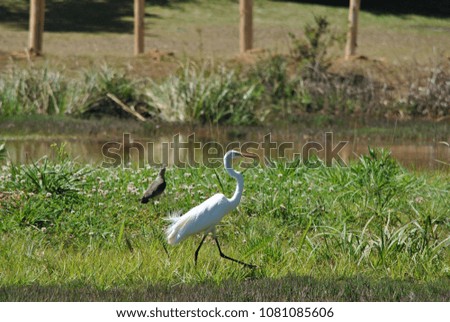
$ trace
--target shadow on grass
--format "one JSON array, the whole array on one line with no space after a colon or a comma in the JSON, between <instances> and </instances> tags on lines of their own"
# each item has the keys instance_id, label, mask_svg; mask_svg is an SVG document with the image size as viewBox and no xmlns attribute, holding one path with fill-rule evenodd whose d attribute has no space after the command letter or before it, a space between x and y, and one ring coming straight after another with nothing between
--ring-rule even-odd
<instances>
[{"instance_id":1,"label":"shadow on grass","mask_svg":"<svg viewBox=\"0 0 450 322\"><path fill-rule=\"evenodd\" d=\"M45 30L57 32L108 32L131 33L133 29L133 1L113 0L46 0L46 13ZM411 1L406 5L404 0L380 0L376 1L362 1L362 10L382 15L383 14L401 15L410 14L439 17L450 17L450 2L446 0ZM5 23L21 29L27 29L29 18L29 0L2 0L0 7L0 23ZM348 7L348 0L273 0L271 1L305 3L339 7ZM196 0L153 0L147 1L147 5L151 4L176 8L177 4L185 2L196 2ZM147 18L159 18L155 15L147 14Z\"/></svg>"},{"instance_id":2,"label":"shadow on grass","mask_svg":"<svg viewBox=\"0 0 450 322\"><path fill-rule=\"evenodd\" d=\"M133 32L133 22L132 18L134 14L133 1L113 0L55 0L53 1L46 1L46 7L45 30L56 32L106 32L129 33ZM29 0L6 0L0 6L0 23L4 23L15 26L20 29L27 29L29 21ZM185 2L193 2L196 0L155 0L150 3L165 6L174 6L178 3ZM158 18L158 15L146 14L146 18Z\"/></svg>"},{"instance_id":3,"label":"shadow on grass","mask_svg":"<svg viewBox=\"0 0 450 322\"><path fill-rule=\"evenodd\" d=\"M361 10L381 15L402 15L411 14L434 17L450 17L450 2L446 0L409 1L405 2L404 0L387 0L367 1L361 0ZM338 7L344 7L348 8L349 4L349 0L273 0L271 1L284 2L304 3Z\"/></svg>"},{"instance_id":4,"label":"shadow on grass","mask_svg":"<svg viewBox=\"0 0 450 322\"><path fill-rule=\"evenodd\" d=\"M281 279L264 279L241 281L226 281L219 285L212 283L204 283L193 285L179 285L171 287L164 285L143 285L133 288L115 288L103 290L88 286L71 285L65 286L43 286L37 285L4 287L0 288L0 301L134 301L187 301L192 302L215 301L311 301L450 301L449 279L428 283L423 283L415 281L401 281L388 279L376 280L360 277L320 280L308 277L289 276Z\"/></svg>"}]
</instances>

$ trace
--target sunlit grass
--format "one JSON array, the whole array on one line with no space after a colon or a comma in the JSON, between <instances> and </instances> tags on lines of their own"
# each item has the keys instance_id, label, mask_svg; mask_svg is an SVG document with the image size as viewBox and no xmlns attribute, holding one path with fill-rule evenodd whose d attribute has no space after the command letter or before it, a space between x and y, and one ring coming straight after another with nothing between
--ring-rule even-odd
<instances>
[{"instance_id":1,"label":"sunlit grass","mask_svg":"<svg viewBox=\"0 0 450 322\"><path fill-rule=\"evenodd\" d=\"M431 68L414 67L400 71L401 82L372 76L371 70L335 73L330 70L334 58L328 52L339 42L333 41L339 38L329 27L327 18L316 17L315 24L303 27L313 35L309 39L290 34L291 50L289 55L263 55L254 63L245 67L239 63L229 64L206 62L178 61L180 66L177 72L160 81L130 74L123 69L117 69L106 65L70 73L51 66L22 68L17 65L0 74L0 116L5 117L14 117L26 115L68 115L76 117L108 116L131 119L136 112L148 120L159 122L181 122L191 124L226 124L241 125L274 123L281 119L295 123L309 116L323 117L325 121L337 116L372 117L376 119L391 118L418 118L427 117L444 121L448 115L449 96L447 81L449 72L445 61L436 61ZM114 95L122 104L112 101L108 95ZM135 112L124 112L123 104ZM384 72L397 72L387 67Z\"/></svg>"},{"instance_id":2,"label":"sunlit grass","mask_svg":"<svg viewBox=\"0 0 450 322\"><path fill-rule=\"evenodd\" d=\"M175 247L166 245L163 234L166 214L178 210L185 211L224 188L225 194L231 195L235 184L220 168L216 177L213 169L203 167L192 169L169 168L167 174L168 187L162 198L152 204L140 205L139 196L146 187L148 178L156 175L157 169L106 169L72 163L60 149L55 160L20 166L3 166L1 171L0 226L1 233L0 286L43 285L78 285L102 289L138 287L142 285L166 285L171 286L209 282L220 285L230 280L239 281L250 279L279 279L288 276L309 276L316 279L363 277L371 279L413 280L424 284L449 277L449 187L448 173L442 172L439 176L430 178L404 170L387 154L374 151L348 167L325 167L309 168L301 163L290 169L282 163L275 163L274 167L249 169L245 174L246 185L243 198L237 210L225 217L218 229L223 251L227 254L258 266L251 270L221 259L214 243L209 240L200 251L198 265L194 266L194 252L202 236L192 237ZM72 183L73 189L56 189L34 182L38 180L64 186ZM53 180L61 177L61 170L74 180Z\"/></svg>"}]
</instances>

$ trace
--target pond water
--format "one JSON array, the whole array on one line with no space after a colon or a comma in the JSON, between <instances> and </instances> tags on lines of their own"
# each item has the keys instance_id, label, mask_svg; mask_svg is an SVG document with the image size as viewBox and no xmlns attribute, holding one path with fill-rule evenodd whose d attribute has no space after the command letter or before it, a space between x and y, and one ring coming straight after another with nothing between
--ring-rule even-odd
<instances>
[{"instance_id":1,"label":"pond water","mask_svg":"<svg viewBox=\"0 0 450 322\"><path fill-rule=\"evenodd\" d=\"M414 169L446 170L450 169L450 149L448 139L440 137L417 140L395 138L395 136L371 134L362 135L350 134L346 131L323 132L319 131L311 132L288 129L278 129L272 130L248 128L202 128L184 129L183 128L154 130L146 134L135 134L131 133L96 136L83 135L75 136L20 136L6 139L6 146L9 157L13 162L25 163L36 160L46 155L52 155L52 144L65 144L70 156L82 162L106 166L143 166L147 164L158 167L162 164L181 166L194 166L202 162L221 167L221 157L225 151L235 147L258 155L260 163L270 159L283 159L292 160L297 157L316 155L325 162L337 162L345 164L363 154L368 154L368 147L388 149L403 166Z\"/></svg>"}]
</instances>

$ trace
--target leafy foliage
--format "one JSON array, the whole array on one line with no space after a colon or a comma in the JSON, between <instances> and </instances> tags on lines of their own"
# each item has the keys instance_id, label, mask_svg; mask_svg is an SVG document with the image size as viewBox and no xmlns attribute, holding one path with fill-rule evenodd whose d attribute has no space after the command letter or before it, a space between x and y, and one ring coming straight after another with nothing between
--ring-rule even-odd
<instances>
[{"instance_id":1,"label":"leafy foliage","mask_svg":"<svg viewBox=\"0 0 450 322\"><path fill-rule=\"evenodd\" d=\"M290 33L289 35L291 39L293 47L291 50L291 56L297 61L302 64L302 68L310 77L317 73L326 71L331 66L331 60L327 51L341 38L330 31L330 24L327 18L323 16L314 16L314 24L306 24L304 28L304 39L298 39L294 34Z\"/></svg>"}]
</instances>

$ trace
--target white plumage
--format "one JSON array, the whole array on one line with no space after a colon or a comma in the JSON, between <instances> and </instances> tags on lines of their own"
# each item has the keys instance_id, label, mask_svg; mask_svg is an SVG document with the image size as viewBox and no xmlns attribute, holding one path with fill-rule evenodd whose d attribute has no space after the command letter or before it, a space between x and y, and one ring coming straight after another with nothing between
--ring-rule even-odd
<instances>
[{"instance_id":1,"label":"white plumage","mask_svg":"<svg viewBox=\"0 0 450 322\"><path fill-rule=\"evenodd\" d=\"M229 206L228 199L222 194L216 194L201 204L193 208L181 217L169 217L169 220L173 222L167 229L166 233L169 245L175 245L187 238L188 236L203 232L208 233L212 231L217 223L231 210Z\"/></svg>"},{"instance_id":2,"label":"white plumage","mask_svg":"<svg viewBox=\"0 0 450 322\"><path fill-rule=\"evenodd\" d=\"M256 267L253 265L247 264L224 255L220 248L219 242L215 233L215 227L225 215L237 207L241 198L244 186L244 180L242 174L232 169L231 163L233 158L244 156L251 157L255 156L249 155L233 150L226 153L224 157L224 165L227 172L237 180L237 184L236 189L232 197L228 198L222 194L216 194L190 210L185 214L181 216L173 215L167 218L171 223L166 230L167 241L171 245L175 245L192 235L203 232L204 234L203 238L195 253L195 264L197 260L198 253L207 235L211 232L218 247L221 256L225 258L239 263L249 267Z\"/></svg>"}]
</instances>

